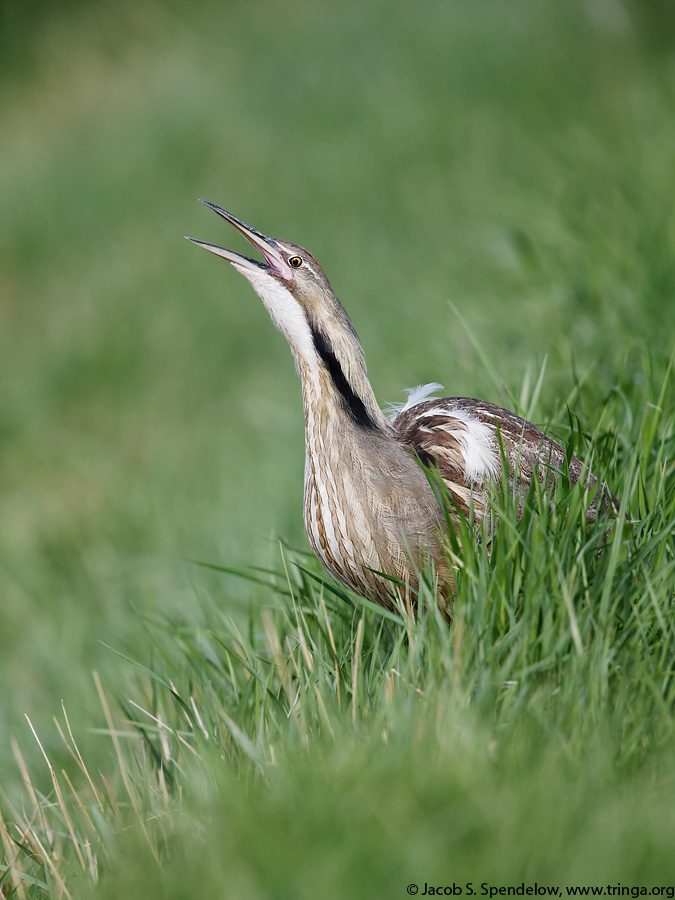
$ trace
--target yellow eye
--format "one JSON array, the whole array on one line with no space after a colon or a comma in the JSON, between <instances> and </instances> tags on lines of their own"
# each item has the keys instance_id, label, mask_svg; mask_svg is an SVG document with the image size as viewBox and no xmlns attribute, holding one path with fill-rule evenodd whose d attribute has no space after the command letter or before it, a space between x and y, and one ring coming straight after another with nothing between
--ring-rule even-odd
<instances>
[{"instance_id":1,"label":"yellow eye","mask_svg":"<svg viewBox=\"0 0 675 900\"><path fill-rule=\"evenodd\" d=\"M301 257L297 256L289 258L289 263L291 267L296 268L301 266L303 261Z\"/></svg>"}]
</instances>

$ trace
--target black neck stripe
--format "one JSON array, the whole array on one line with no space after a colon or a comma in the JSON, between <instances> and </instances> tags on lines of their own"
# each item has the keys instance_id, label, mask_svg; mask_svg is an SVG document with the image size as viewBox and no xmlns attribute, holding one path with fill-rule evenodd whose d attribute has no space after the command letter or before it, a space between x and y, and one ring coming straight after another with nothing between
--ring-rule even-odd
<instances>
[{"instance_id":1,"label":"black neck stripe","mask_svg":"<svg viewBox=\"0 0 675 900\"><path fill-rule=\"evenodd\" d=\"M327 337L319 330L310 326L315 348L327 370L335 387L339 394L343 408L355 424L365 429L371 429L377 427L367 410L362 400L354 391L348 381Z\"/></svg>"}]
</instances>

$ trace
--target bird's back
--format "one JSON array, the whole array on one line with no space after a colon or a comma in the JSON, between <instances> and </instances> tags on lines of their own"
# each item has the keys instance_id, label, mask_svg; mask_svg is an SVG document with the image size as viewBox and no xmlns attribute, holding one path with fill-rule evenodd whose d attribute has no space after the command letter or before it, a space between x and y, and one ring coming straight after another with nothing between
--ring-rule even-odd
<instances>
[{"instance_id":1,"label":"bird's back","mask_svg":"<svg viewBox=\"0 0 675 900\"><path fill-rule=\"evenodd\" d=\"M399 440L428 467L437 469L452 498L466 516L471 508L480 516L488 506L487 484L501 480L503 467L508 467L507 478L512 485L515 481L521 499L528 490L535 475L543 486L552 490L562 470L566 471L572 485L583 477L585 485L593 495L587 510L587 520L595 520L599 510L607 510L615 501L608 489L591 474L576 457L572 456L566 466L566 449L528 421L494 404L469 398L444 398L427 400L405 408L390 422Z\"/></svg>"}]
</instances>

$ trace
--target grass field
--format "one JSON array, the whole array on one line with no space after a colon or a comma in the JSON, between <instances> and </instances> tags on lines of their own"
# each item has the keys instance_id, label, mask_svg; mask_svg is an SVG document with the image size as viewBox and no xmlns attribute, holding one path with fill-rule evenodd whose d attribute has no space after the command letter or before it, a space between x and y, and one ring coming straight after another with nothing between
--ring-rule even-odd
<instances>
[{"instance_id":1,"label":"grass field","mask_svg":"<svg viewBox=\"0 0 675 900\"><path fill-rule=\"evenodd\" d=\"M675 636L675 416L673 363L675 308L675 29L667 2L627 0L385 3L71 2L0 5L0 791L2 897L402 897L435 885L485 897L481 887L620 885L673 897ZM299 387L288 348L243 278L182 240L184 234L237 248L232 233L196 200L216 201L266 233L305 245L320 259L362 338L376 395L386 404L414 384L440 380L449 394L481 397L527 414L589 462L621 499L620 516L598 556L606 528L584 529L582 492L560 489L553 505L535 496L520 523L507 497L492 559L478 547L463 560L453 624L388 616L325 580L302 534L303 434Z\"/></svg>"}]
</instances>

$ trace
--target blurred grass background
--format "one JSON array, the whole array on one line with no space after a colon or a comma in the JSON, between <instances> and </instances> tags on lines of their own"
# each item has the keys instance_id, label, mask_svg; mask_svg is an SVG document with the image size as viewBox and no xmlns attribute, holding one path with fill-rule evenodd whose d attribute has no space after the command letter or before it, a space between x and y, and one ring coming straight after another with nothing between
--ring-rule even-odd
<instances>
[{"instance_id":1,"label":"blurred grass background","mask_svg":"<svg viewBox=\"0 0 675 900\"><path fill-rule=\"evenodd\" d=\"M208 2L3 2L0 6L0 778L5 785L19 780L8 737L26 734L23 713L28 711L49 745L49 722L64 697L76 725L87 726L98 704L89 673L95 665L113 687L125 678L119 661L100 641L141 657L148 649L142 614L189 613L199 591L212 591L222 606L246 603L251 585L209 577L182 562L191 557L239 566L265 564L278 553L274 536L302 547L303 436L299 386L287 347L243 278L182 240L184 234L237 248L232 232L195 201L200 196L222 205L266 233L306 245L324 265L364 344L376 395L384 402L401 399L403 387L439 379L449 394L501 399L448 303L456 304L513 392L548 359L538 421L566 418L559 404L573 390L573 370L587 379L574 407L590 428L601 414L603 398L642 377L636 361L649 355L658 369L671 351L675 316L673 119L675 24L669 2L608 0L440 2Z\"/></svg>"}]
</instances>

